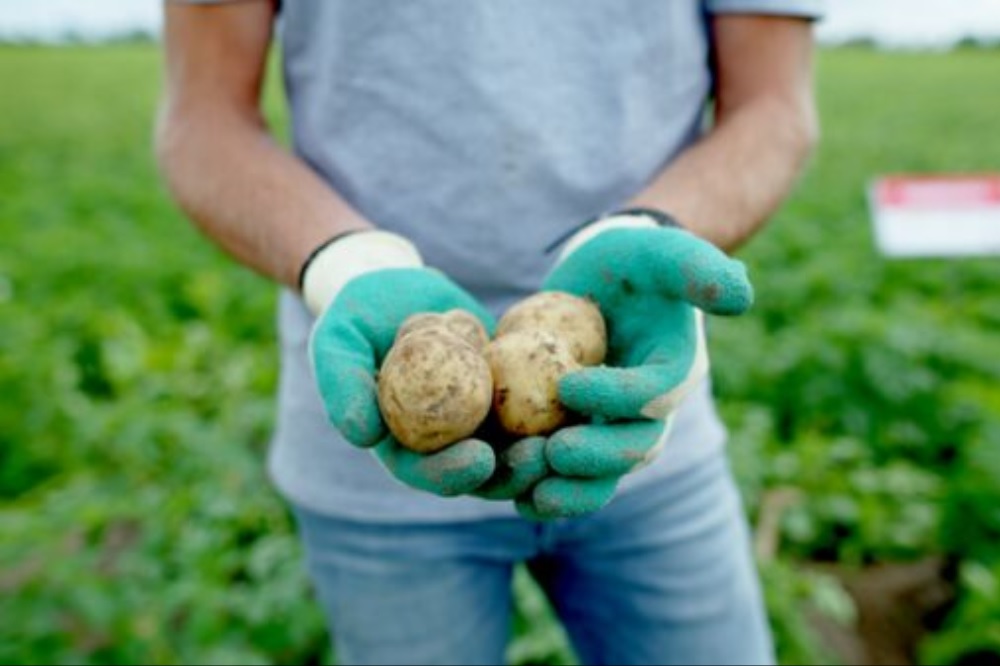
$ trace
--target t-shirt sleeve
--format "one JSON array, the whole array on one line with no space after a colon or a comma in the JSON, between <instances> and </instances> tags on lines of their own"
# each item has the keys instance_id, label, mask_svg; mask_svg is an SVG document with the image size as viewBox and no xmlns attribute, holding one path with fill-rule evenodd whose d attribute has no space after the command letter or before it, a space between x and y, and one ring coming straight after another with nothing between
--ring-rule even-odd
<instances>
[{"instance_id":1,"label":"t-shirt sleeve","mask_svg":"<svg viewBox=\"0 0 1000 666\"><path fill-rule=\"evenodd\" d=\"M706 11L710 14L743 13L765 14L779 16L791 16L815 19L819 19L823 16L825 4L824 0L705 0Z\"/></svg>"}]
</instances>

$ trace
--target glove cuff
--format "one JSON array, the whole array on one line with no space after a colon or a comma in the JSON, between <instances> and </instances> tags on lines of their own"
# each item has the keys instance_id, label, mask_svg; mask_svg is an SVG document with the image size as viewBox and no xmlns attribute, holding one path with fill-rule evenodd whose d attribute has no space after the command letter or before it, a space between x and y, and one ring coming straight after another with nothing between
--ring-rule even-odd
<instances>
[{"instance_id":1,"label":"glove cuff","mask_svg":"<svg viewBox=\"0 0 1000 666\"><path fill-rule=\"evenodd\" d=\"M390 268L411 268L425 266L420 253L410 241L395 233L379 230L365 230L338 235L322 244L308 257L300 272L300 288L307 307L312 314L317 316L324 311L349 281L363 274Z\"/></svg>"},{"instance_id":2,"label":"glove cuff","mask_svg":"<svg viewBox=\"0 0 1000 666\"><path fill-rule=\"evenodd\" d=\"M641 208L637 207L622 210L590 220L571 235L558 256L556 264L562 263L569 255L585 243L601 233L610 229L629 228L647 228L666 227L683 228L675 219L664 211L648 208Z\"/></svg>"}]
</instances>

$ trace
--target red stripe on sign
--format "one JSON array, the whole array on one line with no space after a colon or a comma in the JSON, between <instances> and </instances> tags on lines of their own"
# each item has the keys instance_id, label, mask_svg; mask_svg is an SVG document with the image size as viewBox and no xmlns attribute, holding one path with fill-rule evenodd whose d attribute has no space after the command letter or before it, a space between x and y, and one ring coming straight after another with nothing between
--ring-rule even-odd
<instances>
[{"instance_id":1,"label":"red stripe on sign","mask_svg":"<svg viewBox=\"0 0 1000 666\"><path fill-rule=\"evenodd\" d=\"M876 199L880 206L902 208L959 208L1000 206L1000 174L979 176L891 176L880 179L876 186Z\"/></svg>"}]
</instances>

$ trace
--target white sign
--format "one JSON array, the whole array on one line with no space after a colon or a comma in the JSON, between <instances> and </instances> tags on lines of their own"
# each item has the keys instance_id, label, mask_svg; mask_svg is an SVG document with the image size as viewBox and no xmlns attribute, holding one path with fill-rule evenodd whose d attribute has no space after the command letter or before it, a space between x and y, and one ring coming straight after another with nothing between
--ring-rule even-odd
<instances>
[{"instance_id":1,"label":"white sign","mask_svg":"<svg viewBox=\"0 0 1000 666\"><path fill-rule=\"evenodd\" d=\"M889 175L873 181L869 191L869 203L873 221L877 246L882 253L888 256L932 257L1000 254L1000 174Z\"/></svg>"}]
</instances>

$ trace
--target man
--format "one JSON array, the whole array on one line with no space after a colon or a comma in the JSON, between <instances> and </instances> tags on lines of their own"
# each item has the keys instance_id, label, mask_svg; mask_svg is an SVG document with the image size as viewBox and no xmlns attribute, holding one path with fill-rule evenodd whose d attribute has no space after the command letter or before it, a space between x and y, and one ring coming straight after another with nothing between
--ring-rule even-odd
<instances>
[{"instance_id":1,"label":"man","mask_svg":"<svg viewBox=\"0 0 1000 666\"><path fill-rule=\"evenodd\" d=\"M165 3L166 92L157 134L158 161L179 204L203 231L237 260L284 286L280 316L282 365L278 421L270 461L271 476L295 509L314 580L343 663L500 663L507 637L512 569L524 561L547 592L585 663L767 663L773 657L741 507L722 451L726 434L711 405L702 314L737 314L749 307L753 291L741 264L727 256L757 232L791 189L818 134L812 94L811 25L819 0L675 0L360 3L329 0L174 1ZM374 400L374 373L402 319L416 312L467 308L489 327L505 307L540 289L564 290L595 300L609 322L609 364L569 376L560 385L560 399L585 417L584 424L508 446L476 437L429 456L410 453L388 436ZM270 139L258 105L267 52L279 13L285 85L291 115L293 150L288 153Z\"/></svg>"}]
</instances>

